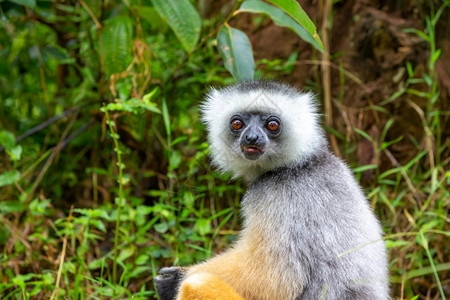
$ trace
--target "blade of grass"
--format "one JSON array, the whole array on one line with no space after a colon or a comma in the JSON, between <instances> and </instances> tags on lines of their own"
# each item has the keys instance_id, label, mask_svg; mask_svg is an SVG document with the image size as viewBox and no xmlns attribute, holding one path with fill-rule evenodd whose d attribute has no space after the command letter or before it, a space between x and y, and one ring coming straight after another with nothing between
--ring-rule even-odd
<instances>
[{"instance_id":1,"label":"blade of grass","mask_svg":"<svg viewBox=\"0 0 450 300\"><path fill-rule=\"evenodd\" d=\"M430 262L431 268L435 277L438 288L441 295L441 299L446 299L445 294L442 287L437 270L435 265L431 254L429 250L428 243L421 229L420 231L420 236L422 240L424 249L425 249L427 255Z\"/></svg>"}]
</instances>

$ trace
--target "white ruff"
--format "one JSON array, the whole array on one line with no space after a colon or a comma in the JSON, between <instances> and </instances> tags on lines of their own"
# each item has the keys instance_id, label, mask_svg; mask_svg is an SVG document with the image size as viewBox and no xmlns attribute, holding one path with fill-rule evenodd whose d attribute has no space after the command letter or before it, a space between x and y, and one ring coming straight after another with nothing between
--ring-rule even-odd
<instances>
[{"instance_id":1,"label":"white ruff","mask_svg":"<svg viewBox=\"0 0 450 300\"><path fill-rule=\"evenodd\" d=\"M312 93L301 93L290 87L276 83L269 83L277 88L265 88L263 83L260 87L257 83L253 88L241 89L239 85L218 90L214 88L210 91L201 107L203 120L207 126L210 145L214 165L224 172L231 171L235 177L243 176L247 181L252 181L265 172L284 166L291 166L302 163L311 155L327 145L321 128L319 124L319 117ZM274 114L278 116L282 123L282 132L279 138L280 143L277 149L273 149L256 160L247 160L239 149L231 149L230 141L229 121L232 116L238 113L256 113L254 112Z\"/></svg>"}]
</instances>

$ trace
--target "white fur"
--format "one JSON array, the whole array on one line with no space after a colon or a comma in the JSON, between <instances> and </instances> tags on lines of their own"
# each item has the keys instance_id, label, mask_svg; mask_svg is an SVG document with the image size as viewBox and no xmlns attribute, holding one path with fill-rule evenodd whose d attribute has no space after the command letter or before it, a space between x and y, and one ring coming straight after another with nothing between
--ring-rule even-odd
<instances>
[{"instance_id":1,"label":"white fur","mask_svg":"<svg viewBox=\"0 0 450 300\"><path fill-rule=\"evenodd\" d=\"M322 147L326 147L323 132L319 125L319 117L312 93L302 93L281 84L276 85L286 90L268 89L261 88L243 91L233 86L219 90L213 89L209 92L201 108L203 114L202 118L208 127L209 139L214 165L224 172L231 171L235 177L243 177L248 181L254 181L257 177L266 172L280 167L300 164ZM282 123L282 132L280 136L280 148L274 153L264 153L262 157L256 160L247 160L239 149L230 148L229 138L231 134L229 128L230 117L238 113L249 113L249 112L272 113L278 116Z\"/></svg>"}]
</instances>

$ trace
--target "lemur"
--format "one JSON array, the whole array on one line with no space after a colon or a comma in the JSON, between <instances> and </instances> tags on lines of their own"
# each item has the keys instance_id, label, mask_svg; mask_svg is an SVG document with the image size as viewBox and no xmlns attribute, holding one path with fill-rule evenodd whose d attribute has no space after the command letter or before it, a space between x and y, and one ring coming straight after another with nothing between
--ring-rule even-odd
<instances>
[{"instance_id":1,"label":"lemur","mask_svg":"<svg viewBox=\"0 0 450 300\"><path fill-rule=\"evenodd\" d=\"M211 89L202 106L203 120L207 126L213 164L225 172L231 171L235 177L243 177L249 186L242 201L243 228L233 246L225 252L197 265L186 267L163 268L155 281L160 299L203 299L265 299L270 300L285 299L389 299L387 257L380 224L372 211L364 194L347 165L328 150L328 144L319 123L319 116L312 93L303 93L288 85L270 81L243 82L223 89Z\"/></svg>"}]
</instances>

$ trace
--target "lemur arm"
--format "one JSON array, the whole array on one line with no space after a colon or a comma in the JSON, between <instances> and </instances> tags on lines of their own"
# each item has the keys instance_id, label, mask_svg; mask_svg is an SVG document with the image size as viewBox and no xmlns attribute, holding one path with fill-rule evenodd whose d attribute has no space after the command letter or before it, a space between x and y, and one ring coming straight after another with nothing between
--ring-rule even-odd
<instances>
[{"instance_id":1,"label":"lemur arm","mask_svg":"<svg viewBox=\"0 0 450 300\"><path fill-rule=\"evenodd\" d=\"M195 272L185 278L182 282L178 292L177 300L212 300L216 299L221 300L245 300L231 286L222 280L215 274L207 272Z\"/></svg>"},{"instance_id":2,"label":"lemur arm","mask_svg":"<svg viewBox=\"0 0 450 300\"><path fill-rule=\"evenodd\" d=\"M199 300L225 299L236 300L243 300L244 298L239 295L233 287L235 283L240 281L241 269L242 262L240 260L239 250L231 249L230 250L203 263L186 268L178 268L174 267L162 269L159 275L155 280L157 291L161 300L186 300L190 299Z\"/></svg>"}]
</instances>

